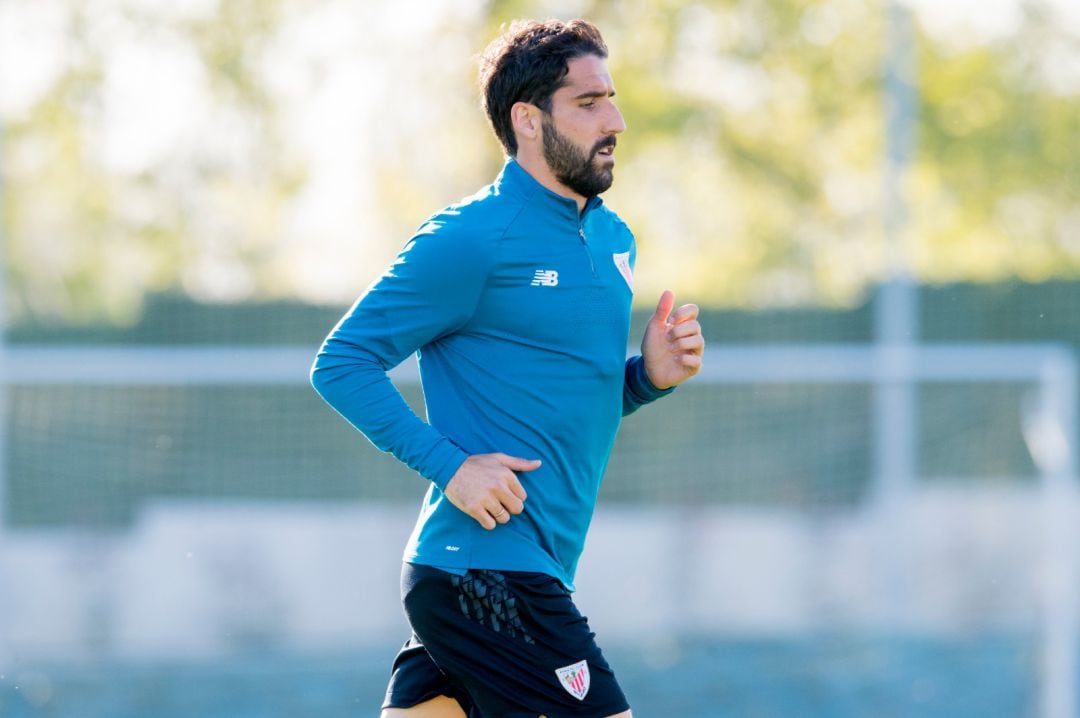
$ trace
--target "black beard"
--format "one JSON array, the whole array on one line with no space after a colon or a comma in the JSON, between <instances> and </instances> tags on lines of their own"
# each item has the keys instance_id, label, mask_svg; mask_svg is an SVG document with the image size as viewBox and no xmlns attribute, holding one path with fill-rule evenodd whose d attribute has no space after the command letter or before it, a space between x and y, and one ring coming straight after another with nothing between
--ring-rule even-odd
<instances>
[{"instance_id":1,"label":"black beard","mask_svg":"<svg viewBox=\"0 0 1080 718\"><path fill-rule=\"evenodd\" d=\"M609 189L613 182L613 170L609 167L596 167L593 161L598 151L606 147L615 145L615 136L609 136L597 142L587 155L569 139L557 131L552 121L545 117L542 121L544 158L555 176L562 184L583 197L590 198L600 194Z\"/></svg>"}]
</instances>

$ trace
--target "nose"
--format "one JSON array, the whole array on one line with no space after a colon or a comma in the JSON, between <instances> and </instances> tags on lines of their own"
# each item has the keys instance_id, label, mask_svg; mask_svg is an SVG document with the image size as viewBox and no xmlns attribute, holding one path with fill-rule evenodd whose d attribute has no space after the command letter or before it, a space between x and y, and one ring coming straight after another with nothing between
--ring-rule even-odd
<instances>
[{"instance_id":1,"label":"nose","mask_svg":"<svg viewBox=\"0 0 1080 718\"><path fill-rule=\"evenodd\" d=\"M609 114L606 130L608 134L617 134L625 131L627 127L619 108L612 102L610 106L612 111Z\"/></svg>"}]
</instances>

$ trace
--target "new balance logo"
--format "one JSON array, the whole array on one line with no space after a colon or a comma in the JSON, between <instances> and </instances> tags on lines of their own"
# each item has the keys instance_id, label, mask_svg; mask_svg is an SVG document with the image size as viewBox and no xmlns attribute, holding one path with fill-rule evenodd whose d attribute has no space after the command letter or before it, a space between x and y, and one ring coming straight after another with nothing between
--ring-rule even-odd
<instances>
[{"instance_id":1,"label":"new balance logo","mask_svg":"<svg viewBox=\"0 0 1080 718\"><path fill-rule=\"evenodd\" d=\"M531 286L546 286L553 287L558 285L558 272L555 270L545 270L541 269L536 271L531 282Z\"/></svg>"}]
</instances>

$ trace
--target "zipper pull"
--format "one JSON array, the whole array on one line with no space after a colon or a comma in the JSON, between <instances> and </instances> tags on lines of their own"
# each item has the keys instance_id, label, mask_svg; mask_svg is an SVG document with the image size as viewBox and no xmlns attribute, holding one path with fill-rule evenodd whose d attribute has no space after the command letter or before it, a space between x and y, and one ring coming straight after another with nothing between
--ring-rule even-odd
<instances>
[{"instance_id":1,"label":"zipper pull","mask_svg":"<svg viewBox=\"0 0 1080 718\"><path fill-rule=\"evenodd\" d=\"M579 235L583 243L587 243L586 235L585 235L583 227L579 227Z\"/></svg>"}]
</instances>

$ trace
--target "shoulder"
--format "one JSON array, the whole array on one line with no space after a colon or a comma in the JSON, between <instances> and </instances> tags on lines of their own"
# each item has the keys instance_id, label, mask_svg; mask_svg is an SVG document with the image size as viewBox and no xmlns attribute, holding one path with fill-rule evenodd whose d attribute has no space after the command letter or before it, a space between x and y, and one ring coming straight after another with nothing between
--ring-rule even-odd
<instances>
[{"instance_id":1,"label":"shoulder","mask_svg":"<svg viewBox=\"0 0 1080 718\"><path fill-rule=\"evenodd\" d=\"M489 185L475 193L431 215L418 228L413 239L442 244L466 251L487 250L493 249L520 213L525 204L521 197L502 192L494 185Z\"/></svg>"},{"instance_id":2,"label":"shoulder","mask_svg":"<svg viewBox=\"0 0 1080 718\"><path fill-rule=\"evenodd\" d=\"M606 232L609 232L611 236L620 238L627 239L632 243L634 242L634 234L628 225L615 211L611 209L605 204L602 204L594 210L595 220L603 225Z\"/></svg>"},{"instance_id":3,"label":"shoulder","mask_svg":"<svg viewBox=\"0 0 1080 718\"><path fill-rule=\"evenodd\" d=\"M416 269L441 274L472 275L489 271L496 259L499 242L511 220L506 202L487 187L474 194L436 212L422 222L400 252L396 263L412 264Z\"/></svg>"},{"instance_id":4,"label":"shoulder","mask_svg":"<svg viewBox=\"0 0 1080 718\"><path fill-rule=\"evenodd\" d=\"M632 234L628 224L612 209L605 204L601 204L595 211L598 219L606 224L614 231L620 231Z\"/></svg>"}]
</instances>

